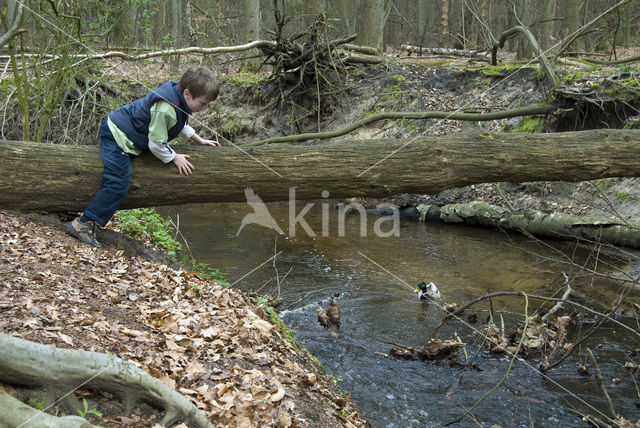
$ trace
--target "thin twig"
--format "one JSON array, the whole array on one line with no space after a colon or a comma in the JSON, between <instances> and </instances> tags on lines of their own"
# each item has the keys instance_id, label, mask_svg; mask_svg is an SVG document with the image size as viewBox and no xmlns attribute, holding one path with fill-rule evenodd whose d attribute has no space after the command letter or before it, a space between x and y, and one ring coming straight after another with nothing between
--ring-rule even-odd
<instances>
[{"instance_id":1,"label":"thin twig","mask_svg":"<svg viewBox=\"0 0 640 428\"><path fill-rule=\"evenodd\" d=\"M491 395L507 380L513 365L524 343L526 336L525 332L528 325L529 318L528 313L528 298L526 293L522 292L521 294L524 298L525 302L525 306L524 313L525 317L523 327L523 333L521 337L516 350L513 354L506 372L501 380L490 390L486 393L458 419L443 425L446 426L460 422L466 415L470 415L474 409L478 406L487 398Z\"/></svg>"},{"instance_id":2,"label":"thin twig","mask_svg":"<svg viewBox=\"0 0 640 428\"><path fill-rule=\"evenodd\" d=\"M521 296L525 293L521 291L503 291L489 294L477 298L465 304L453 312L449 313L443 317L442 321L435 327L430 337L434 339L437 332L446 322L448 320L455 317L471 306L484 300L490 299L494 297L507 296ZM579 303L568 300L564 300L565 303L581 308L597 316L602 317L631 332L640 337L640 332L612 318L608 315L599 312ZM533 299L550 301L555 302L562 301L564 299L542 296L528 294L528 298Z\"/></svg>"},{"instance_id":3,"label":"thin twig","mask_svg":"<svg viewBox=\"0 0 640 428\"><path fill-rule=\"evenodd\" d=\"M565 278L566 290L562 297L560 301L556 302L556 303L546 314L542 316L542 321L546 322L549 316L561 309L564 303L571 293L572 291L571 286L570 288L569 278L563 270L562 274Z\"/></svg>"},{"instance_id":4,"label":"thin twig","mask_svg":"<svg viewBox=\"0 0 640 428\"><path fill-rule=\"evenodd\" d=\"M616 418L616 414L614 406L605 386L599 367L595 358L590 348L587 348L591 362L594 368L595 377L599 384L608 405L608 409L613 420Z\"/></svg>"}]
</instances>

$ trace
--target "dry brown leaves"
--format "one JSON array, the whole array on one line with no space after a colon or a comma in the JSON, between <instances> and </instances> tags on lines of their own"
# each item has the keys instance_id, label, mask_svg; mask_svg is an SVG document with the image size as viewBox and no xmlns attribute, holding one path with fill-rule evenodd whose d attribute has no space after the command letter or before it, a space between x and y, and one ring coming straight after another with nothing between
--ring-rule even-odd
<instances>
[{"instance_id":1,"label":"dry brown leaves","mask_svg":"<svg viewBox=\"0 0 640 428\"><path fill-rule=\"evenodd\" d=\"M524 339L520 352L525 353L536 351L545 352L560 349L569 350L573 347L572 343L566 342L567 328L572 319L570 316L557 317L553 323L544 322L538 314L529 318L528 321ZM507 353L512 354L516 353L523 334L523 328L518 328L513 336L509 338L505 337L502 332L495 324L489 323L484 328L480 334L484 337L484 344L487 349L494 353Z\"/></svg>"},{"instance_id":2,"label":"dry brown leaves","mask_svg":"<svg viewBox=\"0 0 640 428\"><path fill-rule=\"evenodd\" d=\"M58 231L7 213L0 213L0 331L27 339L63 347L111 353L130 361L186 396L217 425L242 427L265 426L293 427L302 426L361 426L366 423L358 417L350 400L341 400L342 407L335 404L335 396L319 380L312 367L303 367L291 346L271 323L261 318L261 309L255 307L240 290L225 288L213 282L201 280L195 272L178 271L161 264L124 256L122 251L93 249ZM324 408L325 417L309 420L309 413L316 413L318 405ZM313 402L314 412L306 409Z\"/></svg>"}]
</instances>

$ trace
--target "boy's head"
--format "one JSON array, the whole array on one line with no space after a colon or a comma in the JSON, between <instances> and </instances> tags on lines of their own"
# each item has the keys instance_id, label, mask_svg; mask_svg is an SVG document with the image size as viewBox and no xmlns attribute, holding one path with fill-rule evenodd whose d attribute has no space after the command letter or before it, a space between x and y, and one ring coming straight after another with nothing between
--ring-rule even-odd
<instances>
[{"instance_id":1,"label":"boy's head","mask_svg":"<svg viewBox=\"0 0 640 428\"><path fill-rule=\"evenodd\" d=\"M207 102L213 101L218 97L219 91L219 85L211 70L203 66L195 66L188 69L181 78L178 84L179 89L183 92L187 91L191 98L195 99L199 98Z\"/></svg>"}]
</instances>

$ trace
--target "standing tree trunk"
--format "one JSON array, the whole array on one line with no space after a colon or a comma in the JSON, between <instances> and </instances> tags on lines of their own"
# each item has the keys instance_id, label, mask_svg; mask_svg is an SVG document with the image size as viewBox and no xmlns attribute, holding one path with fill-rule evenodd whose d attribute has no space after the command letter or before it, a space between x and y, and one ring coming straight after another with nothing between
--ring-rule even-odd
<instances>
[{"instance_id":1,"label":"standing tree trunk","mask_svg":"<svg viewBox=\"0 0 640 428\"><path fill-rule=\"evenodd\" d=\"M475 28L478 29L474 38L478 47L488 46L493 44L492 36L487 29L482 26L474 20L473 21L475 24ZM490 0L482 0L479 13L479 18L485 21L486 24L490 26L491 19L490 8Z\"/></svg>"},{"instance_id":2,"label":"standing tree trunk","mask_svg":"<svg viewBox=\"0 0 640 428\"><path fill-rule=\"evenodd\" d=\"M182 0L171 0L172 27L174 48L180 48L182 39L181 34L182 27L181 24L181 6ZM176 54L172 65L174 73L178 73L180 68L180 56Z\"/></svg>"},{"instance_id":3,"label":"standing tree trunk","mask_svg":"<svg viewBox=\"0 0 640 428\"><path fill-rule=\"evenodd\" d=\"M556 0L544 0L542 3L541 13L539 19L539 28L537 40L543 52L545 52L553 46L552 39L552 33L555 15L556 5Z\"/></svg>"},{"instance_id":4,"label":"standing tree trunk","mask_svg":"<svg viewBox=\"0 0 640 428\"><path fill-rule=\"evenodd\" d=\"M533 21L534 10L532 10L532 5L531 0L519 0L519 4L518 17L524 28L531 29ZM532 51L530 43L526 39L522 38L518 38L517 57L519 59L526 59L531 58ZM543 0L535 0L537 2Z\"/></svg>"},{"instance_id":5,"label":"standing tree trunk","mask_svg":"<svg viewBox=\"0 0 640 428\"><path fill-rule=\"evenodd\" d=\"M579 13L581 0L565 0L566 5L564 11L565 15L564 18L564 31L563 38L567 38L579 29L580 25ZM570 50L579 50L584 49L584 41L582 38L578 38L567 48Z\"/></svg>"},{"instance_id":6,"label":"standing tree trunk","mask_svg":"<svg viewBox=\"0 0 640 428\"><path fill-rule=\"evenodd\" d=\"M441 47L448 47L447 41L449 38L450 29L449 31L449 16L450 0L442 0L441 3Z\"/></svg>"},{"instance_id":7,"label":"standing tree trunk","mask_svg":"<svg viewBox=\"0 0 640 428\"><path fill-rule=\"evenodd\" d=\"M317 19L325 13L325 0L306 0L304 3L303 24L305 29L309 29L313 27Z\"/></svg>"},{"instance_id":8,"label":"standing tree trunk","mask_svg":"<svg viewBox=\"0 0 640 428\"><path fill-rule=\"evenodd\" d=\"M343 28L344 34L350 35L355 33L357 28L356 23L356 15L355 10L359 10L358 1L350 0L337 0L337 6L339 15Z\"/></svg>"},{"instance_id":9,"label":"standing tree trunk","mask_svg":"<svg viewBox=\"0 0 640 428\"><path fill-rule=\"evenodd\" d=\"M363 1L361 5L360 14L361 19L359 27L357 43L363 46L367 46L382 50L383 42L385 11L385 0L371 0L369 1Z\"/></svg>"},{"instance_id":10,"label":"standing tree trunk","mask_svg":"<svg viewBox=\"0 0 640 428\"><path fill-rule=\"evenodd\" d=\"M260 7L260 0L244 0L245 22L244 42L246 43L258 40L260 39L261 18ZM252 49L247 53L253 58L249 58L244 64L245 68L250 69L246 71L257 71L260 67L259 51L256 49Z\"/></svg>"},{"instance_id":11,"label":"standing tree trunk","mask_svg":"<svg viewBox=\"0 0 640 428\"><path fill-rule=\"evenodd\" d=\"M416 45L421 48L425 46L428 24L428 0L417 0L417 40Z\"/></svg>"}]
</instances>

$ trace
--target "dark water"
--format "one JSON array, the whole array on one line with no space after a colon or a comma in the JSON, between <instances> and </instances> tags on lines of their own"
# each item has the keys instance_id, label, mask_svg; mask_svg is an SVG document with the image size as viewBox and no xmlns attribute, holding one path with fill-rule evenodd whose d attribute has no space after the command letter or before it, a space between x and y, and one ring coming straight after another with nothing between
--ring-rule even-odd
<instances>
[{"instance_id":1,"label":"dark water","mask_svg":"<svg viewBox=\"0 0 640 428\"><path fill-rule=\"evenodd\" d=\"M220 269L235 287L284 299L282 318L346 390L374 427L408 427L441 426L456 419L502 379L508 369L508 359L476 351L474 332L481 324L450 323L440 330L439 338L450 339L457 332L468 345L471 360L484 370L478 371L449 367L446 362L423 362L401 361L385 356L393 344L421 347L444 315L439 305L421 303L412 290L419 281L434 281L442 293L441 302L462 302L492 291L515 290L546 295L563 284L562 270L575 279L571 286L608 307L620 291L615 282L578 273L575 268L534 256L532 252L556 258L560 255L579 264L588 264L595 256L588 250L556 242L541 246L524 237L483 230L402 221L398 237L378 237L372 232L377 217L370 215L366 220L367 237L360 237L361 220L358 215L346 216L344 237L338 236L338 219L336 210L322 210L320 202L304 217L316 237L311 237L299 226L294 237L280 235L262 226L248 225L236 236L241 220L251 210L247 204L208 204L166 208L160 211L179 219L180 229L197 259ZM595 379L577 374L578 358L574 358L544 376L536 369L539 359L517 360L504 384L472 412L481 426L585 426L578 413L604 417L606 406ZM640 416L634 403L639 400L632 380L622 367L626 352L640 348L638 337L623 329L611 325L581 346L594 348L608 386L614 376L623 380L619 385L607 387L618 412L636 421ZM331 334L316 323L315 303L324 301L339 292L343 324L338 334ZM517 314L523 314L523 298L494 300L494 308ZM269 211L287 233L288 203L267 204ZM478 426L472 419L467 418L453 426ZM602 257L598 264L600 272L610 271ZM539 302L530 301L529 313L537 309ZM321 236L323 219L327 226L325 236ZM392 223L388 221L381 229L387 231ZM299 213L303 204L299 202L295 213ZM478 312L482 321L487 312Z\"/></svg>"}]
</instances>

